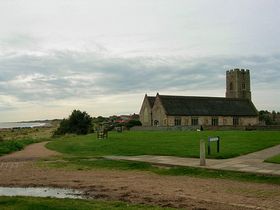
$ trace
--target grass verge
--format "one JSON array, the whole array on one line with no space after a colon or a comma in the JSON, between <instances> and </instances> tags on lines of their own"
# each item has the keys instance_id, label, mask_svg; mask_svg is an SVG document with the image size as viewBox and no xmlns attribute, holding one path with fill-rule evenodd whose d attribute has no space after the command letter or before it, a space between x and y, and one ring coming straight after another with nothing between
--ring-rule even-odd
<instances>
[{"instance_id":1,"label":"grass verge","mask_svg":"<svg viewBox=\"0 0 280 210\"><path fill-rule=\"evenodd\" d=\"M42 161L37 164L42 167L59 168L67 169L72 170L89 170L93 169L124 170L128 170L147 171L161 175L182 176L187 176L203 178L207 178L228 179L232 180L252 182L261 183L268 183L280 185L280 176L275 176L256 174L250 173L229 171L219 170L215 170L198 168L190 167L158 167L149 163L140 162L132 161L123 161L109 160L100 158L94 159L90 158L86 159L82 159L79 157L68 157L60 160L52 161Z\"/></svg>"},{"instance_id":2,"label":"grass verge","mask_svg":"<svg viewBox=\"0 0 280 210\"><path fill-rule=\"evenodd\" d=\"M99 201L90 200L70 199L43 198L27 197L12 197L0 196L0 208L3 210L28 210L32 209L41 210L46 210L50 209L55 210L88 210L92 209L105 210L159 210L171 210L171 208L166 208L156 207L144 205L134 205L123 202Z\"/></svg>"},{"instance_id":3,"label":"grass verge","mask_svg":"<svg viewBox=\"0 0 280 210\"><path fill-rule=\"evenodd\" d=\"M274 156L265 160L265 162L274 163L280 164L280 154L275 156Z\"/></svg>"}]
</instances>

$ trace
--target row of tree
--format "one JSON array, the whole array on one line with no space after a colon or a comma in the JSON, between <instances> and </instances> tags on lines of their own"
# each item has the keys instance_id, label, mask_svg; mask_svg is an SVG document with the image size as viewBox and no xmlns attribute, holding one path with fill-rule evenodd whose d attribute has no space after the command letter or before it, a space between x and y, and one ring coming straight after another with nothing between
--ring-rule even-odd
<instances>
[{"instance_id":1,"label":"row of tree","mask_svg":"<svg viewBox=\"0 0 280 210\"><path fill-rule=\"evenodd\" d=\"M279 125L280 123L280 112L278 112L274 111L270 112L266 110L262 110L260 111L259 112L259 118L260 122L262 122L266 125Z\"/></svg>"},{"instance_id":2,"label":"row of tree","mask_svg":"<svg viewBox=\"0 0 280 210\"><path fill-rule=\"evenodd\" d=\"M129 129L135 126L140 126L142 125L140 121L138 120L131 120L125 123L113 123L109 121L105 118L100 116L96 118L92 118L87 112L83 112L79 110L74 110L69 117L62 120L58 128L57 129L54 133L55 137L57 135L63 135L68 133L71 134L75 134L82 135L94 132L94 131L100 129L98 128L102 127L102 129L111 130L115 128L116 127L124 127L128 129Z\"/></svg>"}]
</instances>

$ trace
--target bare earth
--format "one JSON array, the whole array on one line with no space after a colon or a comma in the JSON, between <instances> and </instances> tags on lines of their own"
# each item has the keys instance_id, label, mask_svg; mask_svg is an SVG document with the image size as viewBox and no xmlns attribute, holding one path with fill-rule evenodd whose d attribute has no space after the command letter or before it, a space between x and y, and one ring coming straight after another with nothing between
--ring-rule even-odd
<instances>
[{"instance_id":1,"label":"bare earth","mask_svg":"<svg viewBox=\"0 0 280 210\"><path fill-rule=\"evenodd\" d=\"M47 186L79 189L84 191L88 197L107 200L119 200L134 203L142 203L162 206L191 209L221 209L225 210L236 209L280 209L280 185L261 184L224 180L195 178L183 176L162 176L147 172L106 170L75 171L59 169L48 169L36 167L33 161L40 158L44 158L59 154L55 152L47 150L44 146L45 142L28 146L25 150L8 155L0 158L0 186Z\"/></svg>"}]
</instances>

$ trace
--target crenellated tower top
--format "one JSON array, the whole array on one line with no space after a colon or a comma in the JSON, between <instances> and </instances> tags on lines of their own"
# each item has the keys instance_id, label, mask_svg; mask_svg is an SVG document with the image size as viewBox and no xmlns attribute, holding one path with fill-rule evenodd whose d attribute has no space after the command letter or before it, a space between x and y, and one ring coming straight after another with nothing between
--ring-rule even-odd
<instances>
[{"instance_id":1,"label":"crenellated tower top","mask_svg":"<svg viewBox=\"0 0 280 210\"><path fill-rule=\"evenodd\" d=\"M227 71L226 74L226 97L229 98L242 98L251 100L251 96L250 79L250 70L246 69L241 69L235 68L237 69L232 69Z\"/></svg>"}]
</instances>

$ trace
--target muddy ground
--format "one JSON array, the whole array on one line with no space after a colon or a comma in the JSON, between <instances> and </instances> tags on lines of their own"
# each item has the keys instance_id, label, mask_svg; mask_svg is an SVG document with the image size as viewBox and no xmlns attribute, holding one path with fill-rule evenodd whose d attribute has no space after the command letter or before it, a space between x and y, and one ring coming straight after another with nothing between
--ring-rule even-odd
<instances>
[{"instance_id":1,"label":"muddy ground","mask_svg":"<svg viewBox=\"0 0 280 210\"><path fill-rule=\"evenodd\" d=\"M212 179L196 178L184 176L162 176L154 174L150 172L144 172L109 170L99 170L79 171L59 169L49 169L37 167L35 161L41 158L59 154L48 150L44 146L45 142L28 146L25 150L0 158L0 186L47 186L79 189L84 191L87 196L91 198L106 200L118 200L133 203L139 203L148 204L166 207L172 207L190 209L221 209L225 210L236 209L280 209L280 185L251 183L218 179Z\"/></svg>"}]
</instances>

